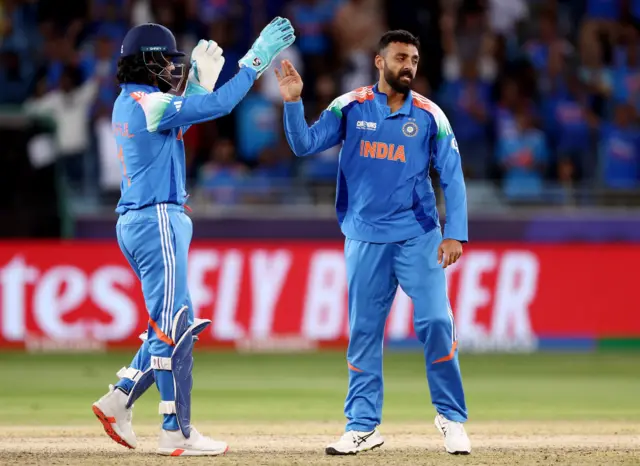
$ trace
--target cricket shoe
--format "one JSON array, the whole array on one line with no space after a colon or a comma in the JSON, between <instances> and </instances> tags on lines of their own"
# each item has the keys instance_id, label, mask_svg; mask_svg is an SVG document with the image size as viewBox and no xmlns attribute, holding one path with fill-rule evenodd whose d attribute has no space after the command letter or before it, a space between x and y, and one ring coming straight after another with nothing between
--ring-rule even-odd
<instances>
[{"instance_id":1,"label":"cricket shoe","mask_svg":"<svg viewBox=\"0 0 640 466\"><path fill-rule=\"evenodd\" d=\"M365 451L372 450L381 446L384 444L384 439L376 428L370 432L352 431L345 432L338 442L328 445L325 450L327 455L355 455L360 452Z\"/></svg>"},{"instance_id":2,"label":"cricket shoe","mask_svg":"<svg viewBox=\"0 0 640 466\"><path fill-rule=\"evenodd\" d=\"M443 415L439 414L435 418L435 426L442 434L444 438L444 444L445 448L448 453L458 455L458 454L465 455L470 454L471 450L471 444L466 432L462 423L448 420Z\"/></svg>"},{"instance_id":3,"label":"cricket shoe","mask_svg":"<svg viewBox=\"0 0 640 466\"><path fill-rule=\"evenodd\" d=\"M119 444L131 449L135 449L137 445L137 440L132 427L132 409L125 408L128 397L123 391L116 389L113 385L109 385L109 392L92 405L93 412L102 424L105 431L113 440Z\"/></svg>"},{"instance_id":4,"label":"cricket shoe","mask_svg":"<svg viewBox=\"0 0 640 466\"><path fill-rule=\"evenodd\" d=\"M212 456L223 455L228 451L229 447L225 442L217 441L202 435L192 426L190 430L190 438L185 438L180 430L172 431L162 430L160 435L159 446L157 452L162 455L173 456Z\"/></svg>"}]
</instances>

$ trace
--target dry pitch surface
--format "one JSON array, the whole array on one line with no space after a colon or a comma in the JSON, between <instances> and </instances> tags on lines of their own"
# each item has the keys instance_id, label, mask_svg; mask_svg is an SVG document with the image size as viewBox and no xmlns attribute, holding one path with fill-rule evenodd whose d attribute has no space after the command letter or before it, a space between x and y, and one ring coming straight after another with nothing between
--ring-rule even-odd
<instances>
[{"instance_id":1,"label":"dry pitch surface","mask_svg":"<svg viewBox=\"0 0 640 466\"><path fill-rule=\"evenodd\" d=\"M640 464L640 423L598 422L509 422L505 423L469 422L468 427L474 449L471 456L452 456L444 453L441 440L434 427L424 424L386 424L381 428L387 442L380 450L360 454L356 457L326 457L323 452L324 445L336 439L341 432L342 424L316 423L281 423L273 424L239 423L200 425L201 432L227 440L231 449L225 457L207 458L167 458L154 454L157 426L137 425L139 445L137 450L127 450L108 439L96 420L95 425L70 427L0 426L0 464L79 465L159 465L176 463L194 465L301 465L356 464L379 465L390 464L413 465L556 465L560 464L587 465L625 465Z\"/></svg>"}]
</instances>

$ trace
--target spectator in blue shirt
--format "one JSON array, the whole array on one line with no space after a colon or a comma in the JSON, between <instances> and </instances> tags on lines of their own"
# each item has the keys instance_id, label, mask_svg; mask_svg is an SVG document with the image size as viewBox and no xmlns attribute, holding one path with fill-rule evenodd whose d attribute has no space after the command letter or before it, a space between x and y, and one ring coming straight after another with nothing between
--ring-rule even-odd
<instances>
[{"instance_id":1,"label":"spectator in blue shirt","mask_svg":"<svg viewBox=\"0 0 640 466\"><path fill-rule=\"evenodd\" d=\"M297 160L301 167L300 171L314 193L329 192L334 186L338 171L339 152L341 148L339 144L319 153L313 157L305 157ZM317 78L315 93L317 100L312 111L309 116L309 121L315 121L319 118L321 114L330 104L337 92L337 87L335 81L330 74L325 74Z\"/></svg>"},{"instance_id":2,"label":"spectator in blue shirt","mask_svg":"<svg viewBox=\"0 0 640 466\"><path fill-rule=\"evenodd\" d=\"M491 153L488 126L492 112L491 85L479 77L477 64L475 59L463 61L461 77L446 81L440 91L440 97L438 101L448 115L452 125L455 129L465 171L470 177L480 178L485 176Z\"/></svg>"},{"instance_id":3,"label":"spectator in blue shirt","mask_svg":"<svg viewBox=\"0 0 640 466\"><path fill-rule=\"evenodd\" d=\"M610 20L614 21L620 18L621 12L622 0L587 0L587 5L586 18L598 20Z\"/></svg>"},{"instance_id":4,"label":"spectator in blue shirt","mask_svg":"<svg viewBox=\"0 0 640 466\"><path fill-rule=\"evenodd\" d=\"M199 173L199 183L206 197L214 203L221 205L233 205L242 201L242 186L246 178L247 168L236 160L235 148L233 142L228 139L222 139L217 141L216 145L211 149L210 160L201 167Z\"/></svg>"},{"instance_id":5,"label":"spectator in blue shirt","mask_svg":"<svg viewBox=\"0 0 640 466\"><path fill-rule=\"evenodd\" d=\"M594 158L590 156L591 148L591 128L596 124L594 115L589 106L585 87L574 74L570 74L567 78L566 91L548 95L545 100L545 119L550 146L554 148L557 162L573 164L575 175L580 179L583 174L591 177L594 173L590 168L593 164Z\"/></svg>"},{"instance_id":6,"label":"spectator in blue shirt","mask_svg":"<svg viewBox=\"0 0 640 466\"><path fill-rule=\"evenodd\" d=\"M290 150L286 145L282 139L277 143L279 144L263 149L260 154L258 166L254 168L245 181L243 188L245 200L254 203L280 203L284 201L292 202L292 196L289 195L292 184L293 168L293 158L291 157Z\"/></svg>"},{"instance_id":7,"label":"spectator in blue shirt","mask_svg":"<svg viewBox=\"0 0 640 466\"><path fill-rule=\"evenodd\" d=\"M510 77L506 77L499 83L498 94L498 99L494 108L494 115L492 131L496 139L514 137L517 133L517 127L515 117L515 110L519 100L519 90L517 81Z\"/></svg>"},{"instance_id":8,"label":"spectator in blue shirt","mask_svg":"<svg viewBox=\"0 0 640 466\"><path fill-rule=\"evenodd\" d=\"M278 110L275 105L260 92L261 81L257 80L251 91L234 110L239 158L250 166L255 166L262 151L276 143L278 136L282 131L281 126L282 125Z\"/></svg>"},{"instance_id":9,"label":"spectator in blue shirt","mask_svg":"<svg viewBox=\"0 0 640 466\"><path fill-rule=\"evenodd\" d=\"M546 67L547 65L551 48L556 48L565 56L570 53L572 48L568 42L559 35L557 20L553 12L544 11L539 18L538 27L539 31L536 37L528 41L524 45L524 51L527 57L536 70L540 70Z\"/></svg>"},{"instance_id":10,"label":"spectator in blue shirt","mask_svg":"<svg viewBox=\"0 0 640 466\"><path fill-rule=\"evenodd\" d=\"M612 86L614 103L628 103L634 106L636 110L640 110L640 69L639 50L637 43L627 44L625 51L626 59L624 63L620 64L614 68L612 76Z\"/></svg>"},{"instance_id":11,"label":"spectator in blue shirt","mask_svg":"<svg viewBox=\"0 0 640 466\"><path fill-rule=\"evenodd\" d=\"M614 120L609 124L603 126L601 136L601 165L603 169L603 180L606 187L612 189L634 189L640 186L639 178L640 164L640 129L634 121L636 114L632 106L628 104L621 103L616 106Z\"/></svg>"},{"instance_id":12,"label":"spectator in blue shirt","mask_svg":"<svg viewBox=\"0 0 640 466\"><path fill-rule=\"evenodd\" d=\"M510 202L541 202L543 193L545 168L549 161L549 154L545 137L542 131L534 127L531 113L525 110L519 110L516 116L518 134L514 137L499 138L497 149L497 158L503 172L503 193Z\"/></svg>"},{"instance_id":13,"label":"spectator in blue shirt","mask_svg":"<svg viewBox=\"0 0 640 466\"><path fill-rule=\"evenodd\" d=\"M22 55L15 51L9 49L5 49L0 52L0 104L21 104L30 96L32 82L35 77L35 69L33 65L30 61L22 59Z\"/></svg>"},{"instance_id":14,"label":"spectator in blue shirt","mask_svg":"<svg viewBox=\"0 0 640 466\"><path fill-rule=\"evenodd\" d=\"M299 0L293 3L290 9L290 18L296 29L297 39L297 45L304 55L321 55L327 52L331 46L328 28L335 12L336 7L335 2L328 0Z\"/></svg>"},{"instance_id":15,"label":"spectator in blue shirt","mask_svg":"<svg viewBox=\"0 0 640 466\"><path fill-rule=\"evenodd\" d=\"M640 0L629 0L629 11L632 18L636 21L640 21Z\"/></svg>"},{"instance_id":16,"label":"spectator in blue shirt","mask_svg":"<svg viewBox=\"0 0 640 466\"><path fill-rule=\"evenodd\" d=\"M296 30L296 45L302 54L305 73L305 84L311 92L315 89L315 81L317 76L324 72L334 64L326 62L328 58L337 55L332 52L333 44L330 29L338 4L335 0L294 0L286 12Z\"/></svg>"}]
</instances>

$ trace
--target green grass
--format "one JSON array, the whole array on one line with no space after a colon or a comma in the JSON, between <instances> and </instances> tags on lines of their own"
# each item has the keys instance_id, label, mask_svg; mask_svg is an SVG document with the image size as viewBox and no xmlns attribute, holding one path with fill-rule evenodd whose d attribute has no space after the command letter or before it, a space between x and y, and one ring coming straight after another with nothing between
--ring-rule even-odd
<instances>
[{"instance_id":1,"label":"green grass","mask_svg":"<svg viewBox=\"0 0 640 466\"><path fill-rule=\"evenodd\" d=\"M640 391L640 353L622 353L503 355L460 355L470 417L474 420L640 420L640 404L636 402ZM245 355L196 351L194 381L194 420L246 421L341 421L343 402L347 386L347 371L343 352L288 355ZM0 353L0 424L85 424L94 422L90 408L91 403L105 393L108 384L116 381L115 372L130 361L130 353L51 355L32 355L20 353ZM387 353L385 357L385 394L384 421L418 421L431 418L432 412L421 354L415 353ZM138 421L157 422L158 392L153 388L137 403L134 417Z\"/></svg>"}]
</instances>

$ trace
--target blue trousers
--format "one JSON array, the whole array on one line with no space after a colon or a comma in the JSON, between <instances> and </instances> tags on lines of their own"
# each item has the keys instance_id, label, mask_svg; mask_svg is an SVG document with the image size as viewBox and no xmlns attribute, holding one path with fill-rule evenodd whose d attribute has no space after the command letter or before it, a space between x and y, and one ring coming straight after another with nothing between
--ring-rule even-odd
<instances>
[{"instance_id":1,"label":"blue trousers","mask_svg":"<svg viewBox=\"0 0 640 466\"><path fill-rule=\"evenodd\" d=\"M175 313L184 306L188 306L189 324L193 323L193 310L188 289L187 276L188 252L192 237L192 221L184 212L183 207L171 204L158 204L135 211L130 211L119 217L116 227L118 243L123 254L141 282L143 295L149 316L148 335L129 367L143 371L149 368L151 356L170 357L173 350L173 343L171 339L173 320ZM160 392L162 401L175 401L173 376L171 372L155 370L156 384ZM164 416L163 428L169 430L178 430L178 425L174 414ZM133 385L133 381L123 378L116 385L128 392Z\"/></svg>"},{"instance_id":2,"label":"blue trousers","mask_svg":"<svg viewBox=\"0 0 640 466\"><path fill-rule=\"evenodd\" d=\"M345 252L348 286L349 322L350 339L347 354L349 373L349 386L345 404L346 430L370 431L380 424L383 404L383 343L385 326L398 286L411 298L414 309L414 327L417 337L423 345L428 383L432 402L438 412L451 421L465 422L468 418L458 358L456 330L447 292L445 272L441 265L437 263L437 252L443 236L437 227L431 232L402 242L379 244L346 239Z\"/></svg>"}]
</instances>

